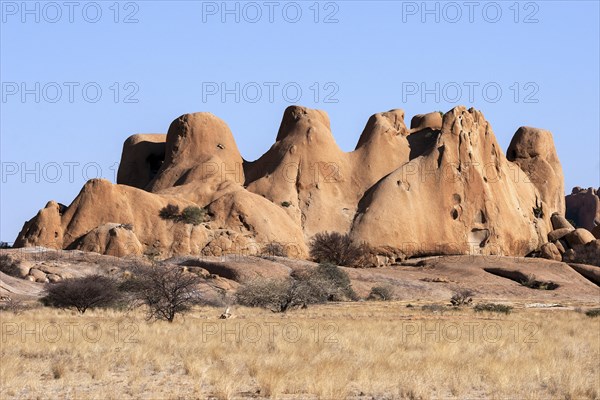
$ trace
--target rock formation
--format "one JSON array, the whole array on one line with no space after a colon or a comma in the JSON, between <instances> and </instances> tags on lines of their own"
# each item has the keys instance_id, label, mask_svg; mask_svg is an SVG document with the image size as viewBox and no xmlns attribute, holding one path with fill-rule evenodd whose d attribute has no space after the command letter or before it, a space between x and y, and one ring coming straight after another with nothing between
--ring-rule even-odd
<instances>
[{"instance_id":1,"label":"rock formation","mask_svg":"<svg viewBox=\"0 0 600 400\"><path fill-rule=\"evenodd\" d=\"M550 208L554 212L564 215L565 211L564 184L564 178L562 168L553 141L552 135L549 131L530 127L521 127L517 131L512 140L507 151L507 159L517 164L525 172L526 176L515 176L513 178L533 183L540 192L541 198Z\"/></svg>"},{"instance_id":2,"label":"rock formation","mask_svg":"<svg viewBox=\"0 0 600 400\"><path fill-rule=\"evenodd\" d=\"M286 109L274 145L256 161L248 162L243 159L226 123L209 113L187 114L175 119L166 135L133 135L125 141L116 185L98 178L88 182L73 202L65 208L52 201L23 227L14 245L88 250L111 255L143 254L160 257L183 254L259 253L264 245L272 241L284 243L293 257L307 257L307 242L319 231L348 232L355 241L369 243L376 258L392 262L399 258L428 254L484 254L523 255L539 250L556 259L562 241L542 249L554 227L551 221L552 214L564 215L563 177L550 132L533 128L519 128L512 142L506 158L499 146L490 125L479 111L458 106L442 116L437 112L413 117L410 129L405 126L403 110L394 110L374 115L368 120L354 151L345 153L336 145L326 112L293 106ZM204 208L209 216L205 222L194 224L175 218L165 218L159 214L167 205Z\"/></svg>"},{"instance_id":3,"label":"rock formation","mask_svg":"<svg viewBox=\"0 0 600 400\"><path fill-rule=\"evenodd\" d=\"M594 227L600 225L600 199L597 190L593 188L583 189L579 187L575 187L570 195L566 196L566 217L571 220L579 227L592 231Z\"/></svg>"},{"instance_id":4,"label":"rock formation","mask_svg":"<svg viewBox=\"0 0 600 400\"><path fill-rule=\"evenodd\" d=\"M429 130L414 132L411 136L423 134L428 138L429 149L379 181L362 199L352 229L353 236L358 240L365 240L381 252L388 252L395 257L435 254L484 254L525 255L545 243L551 212L557 210L555 203L546 203L537 187L526 180L513 178L524 173L519 167L506 159L497 142L489 124L479 111L457 107L444 115L441 131Z\"/></svg>"}]
</instances>

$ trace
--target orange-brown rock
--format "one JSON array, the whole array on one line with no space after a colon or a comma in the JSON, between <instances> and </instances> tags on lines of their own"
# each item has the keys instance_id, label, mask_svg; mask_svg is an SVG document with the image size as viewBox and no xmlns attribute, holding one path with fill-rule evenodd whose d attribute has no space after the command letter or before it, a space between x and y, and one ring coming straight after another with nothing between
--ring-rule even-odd
<instances>
[{"instance_id":1,"label":"orange-brown rock","mask_svg":"<svg viewBox=\"0 0 600 400\"><path fill-rule=\"evenodd\" d=\"M552 242L555 241L559 240L566 236L568 234L575 230L574 228L561 228L551 231L548 235L548 240Z\"/></svg>"},{"instance_id":2,"label":"orange-brown rock","mask_svg":"<svg viewBox=\"0 0 600 400\"><path fill-rule=\"evenodd\" d=\"M246 182L249 191L259 194L282 208L302 229L306 239L319 232L327 230L345 232L349 230L358 202L366 190L378 180L409 160L410 148L406 136L408 132L404 123L404 111L396 110L374 115L370 118L353 152L345 153L337 146L330 129L329 119L324 112L295 106L291 106L285 111L275 144L259 159L246 165ZM290 203L287 207L281 206Z\"/></svg>"},{"instance_id":3,"label":"orange-brown rock","mask_svg":"<svg viewBox=\"0 0 600 400\"><path fill-rule=\"evenodd\" d=\"M165 149L166 135L162 134L138 134L131 136L125 141L117 175L117 183L131 186L143 189L149 184L156 175L162 164L165 157Z\"/></svg>"},{"instance_id":4,"label":"orange-brown rock","mask_svg":"<svg viewBox=\"0 0 600 400\"><path fill-rule=\"evenodd\" d=\"M442 126L442 119L443 115L439 112L431 112L433 113L415 115L411 120L411 131L417 131L425 129L441 130Z\"/></svg>"},{"instance_id":5,"label":"orange-brown rock","mask_svg":"<svg viewBox=\"0 0 600 400\"><path fill-rule=\"evenodd\" d=\"M507 159L515 163L524 171L526 175L517 175L512 178L533 183L539 191L545 207L542 207L543 212L550 215L555 212L561 215L565 214L564 181L564 176L551 133L546 130L529 127L520 127L513 137L507 151Z\"/></svg>"},{"instance_id":6,"label":"orange-brown rock","mask_svg":"<svg viewBox=\"0 0 600 400\"><path fill-rule=\"evenodd\" d=\"M110 255L120 257L130 255L143 255L144 248L133 231L133 229L120 224L108 223L97 227L74 242L71 248L78 250L96 252L102 254Z\"/></svg>"},{"instance_id":7,"label":"orange-brown rock","mask_svg":"<svg viewBox=\"0 0 600 400\"><path fill-rule=\"evenodd\" d=\"M552 243L547 243L541 246L541 248L540 253L541 251L541 257L552 260L561 261L562 257L560 252L556 245Z\"/></svg>"},{"instance_id":8,"label":"orange-brown rock","mask_svg":"<svg viewBox=\"0 0 600 400\"><path fill-rule=\"evenodd\" d=\"M257 254L266 243L277 241L285 245L292 256L307 257L307 243L314 234L323 231L347 232L357 241L365 241L374 248L372 256L391 264L397 258L426 254L501 254L521 256L540 249L553 229L550 218L554 212L561 214L562 174L549 132L521 127L511 145L512 163L504 156L488 123L480 112L458 106L443 116L438 112L415 116L407 130L402 109L374 114L367 122L354 151L344 152L335 143L326 112L291 105L285 110L275 143L262 157L252 162L243 161L228 125L210 113L185 114L172 122L166 135L134 135L125 142L116 185L99 179L89 181L68 208L51 202L23 227L15 246L40 246L89 250L113 255L142 254L164 257L181 254L218 255L232 253ZM158 213L169 204L183 208L190 206L204 208L208 216L205 222L196 225L177 219L164 219ZM535 169L539 176L521 180Z\"/></svg>"},{"instance_id":9,"label":"orange-brown rock","mask_svg":"<svg viewBox=\"0 0 600 400\"><path fill-rule=\"evenodd\" d=\"M579 245L584 245L593 241L597 239L587 230L582 228L579 228L565 235L565 238L571 247Z\"/></svg>"},{"instance_id":10,"label":"orange-brown rock","mask_svg":"<svg viewBox=\"0 0 600 400\"><path fill-rule=\"evenodd\" d=\"M148 185L147 190L154 193L172 194L184 197L201 206L205 206L223 194L241 187L244 182L243 160L228 126L220 119L209 113L184 114L170 124L166 139L165 158L155 177Z\"/></svg>"},{"instance_id":11,"label":"orange-brown rock","mask_svg":"<svg viewBox=\"0 0 600 400\"><path fill-rule=\"evenodd\" d=\"M570 230L574 230L575 229L569 221L563 216L558 214L559 213L554 213L551 217L552 226L554 230L563 229L567 228Z\"/></svg>"},{"instance_id":12,"label":"orange-brown rock","mask_svg":"<svg viewBox=\"0 0 600 400\"><path fill-rule=\"evenodd\" d=\"M393 253L399 257L434 254L466 254L471 253L524 255L536 249L546 241L547 228L550 224L550 214L546 213L543 219L534 213L540 194L534 184L512 179L519 167L506 159L499 146L489 124L480 112L462 107L457 107L444 115L441 133L435 136L433 149L403 165L373 186L361 201L352 229L352 236L359 241L367 241L379 251Z\"/></svg>"}]
</instances>

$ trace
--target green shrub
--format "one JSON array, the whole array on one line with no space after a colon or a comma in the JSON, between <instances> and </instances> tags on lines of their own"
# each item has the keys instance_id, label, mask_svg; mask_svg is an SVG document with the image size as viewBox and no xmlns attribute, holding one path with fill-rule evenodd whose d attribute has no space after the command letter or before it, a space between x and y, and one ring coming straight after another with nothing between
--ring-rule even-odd
<instances>
[{"instance_id":1,"label":"green shrub","mask_svg":"<svg viewBox=\"0 0 600 400\"><path fill-rule=\"evenodd\" d=\"M513 307L507 305L490 303L480 303L476 305L473 308L475 312L483 312L485 311L490 312L494 312L508 314L512 311Z\"/></svg>"},{"instance_id":2,"label":"green shrub","mask_svg":"<svg viewBox=\"0 0 600 400\"><path fill-rule=\"evenodd\" d=\"M205 221L206 213L206 209L195 206L188 206L180 212L179 206L171 204L169 204L160 210L159 215L162 219L168 220L172 220L175 222L184 222L182 223L197 225Z\"/></svg>"},{"instance_id":3,"label":"green shrub","mask_svg":"<svg viewBox=\"0 0 600 400\"><path fill-rule=\"evenodd\" d=\"M195 206L187 206L181 213L181 219L184 223L189 224L197 225L204 222L206 214L206 210L202 208Z\"/></svg>"},{"instance_id":4,"label":"green shrub","mask_svg":"<svg viewBox=\"0 0 600 400\"><path fill-rule=\"evenodd\" d=\"M281 206L286 207L286 208L291 206L292 204L291 202L287 201L283 201L281 204Z\"/></svg>"}]
</instances>

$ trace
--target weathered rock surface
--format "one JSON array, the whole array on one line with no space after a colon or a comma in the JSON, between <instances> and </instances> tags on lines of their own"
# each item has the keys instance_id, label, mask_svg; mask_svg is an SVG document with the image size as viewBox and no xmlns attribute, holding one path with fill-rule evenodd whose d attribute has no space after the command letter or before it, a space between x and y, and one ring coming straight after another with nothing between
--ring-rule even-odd
<instances>
[{"instance_id":1,"label":"weathered rock surface","mask_svg":"<svg viewBox=\"0 0 600 400\"><path fill-rule=\"evenodd\" d=\"M581 227L591 231L595 226L600 225L600 199L597 190L593 188L583 189L578 187L574 187L570 195L566 196L566 218L574 221L577 227Z\"/></svg>"},{"instance_id":2,"label":"weathered rock surface","mask_svg":"<svg viewBox=\"0 0 600 400\"><path fill-rule=\"evenodd\" d=\"M559 213L553 213L551 217L552 226L554 230L563 229L567 228L568 229L573 230L575 229L569 221L563 216L558 214Z\"/></svg>"},{"instance_id":3,"label":"weathered rock surface","mask_svg":"<svg viewBox=\"0 0 600 400\"><path fill-rule=\"evenodd\" d=\"M247 187L249 191L259 194L280 207L285 201L291 204L282 208L302 230L307 239L322 230L347 232L350 228L359 200L367 189L384 176L409 160L410 146L406 136L408 132L404 123L404 111L395 110L371 116L353 152L345 153L338 147L331 132L329 120L325 112L294 106L285 111L275 144L259 159L245 166Z\"/></svg>"},{"instance_id":4,"label":"weathered rock surface","mask_svg":"<svg viewBox=\"0 0 600 400\"><path fill-rule=\"evenodd\" d=\"M557 249L560 253L561 255L565 253L566 252L566 248L561 240L556 240L558 241L553 242Z\"/></svg>"},{"instance_id":5,"label":"weathered rock surface","mask_svg":"<svg viewBox=\"0 0 600 400\"><path fill-rule=\"evenodd\" d=\"M571 247L579 245L584 245L591 242L595 240L595 237L588 231L582 228L580 228L571 232L564 237Z\"/></svg>"},{"instance_id":6,"label":"weathered rock surface","mask_svg":"<svg viewBox=\"0 0 600 400\"><path fill-rule=\"evenodd\" d=\"M574 228L560 228L552 231L548 234L548 239L551 243L552 242L559 240L566 236L568 234L575 230Z\"/></svg>"},{"instance_id":7,"label":"weathered rock surface","mask_svg":"<svg viewBox=\"0 0 600 400\"><path fill-rule=\"evenodd\" d=\"M552 260L561 261L562 261L562 257L560 252L556 245L552 243L547 243L543 245L542 246L540 252L541 253L541 257Z\"/></svg>"},{"instance_id":8,"label":"weathered rock surface","mask_svg":"<svg viewBox=\"0 0 600 400\"><path fill-rule=\"evenodd\" d=\"M596 239L585 244L574 245L572 249L567 250L563 256L563 261L600 266L600 239Z\"/></svg>"},{"instance_id":9,"label":"weathered rock surface","mask_svg":"<svg viewBox=\"0 0 600 400\"><path fill-rule=\"evenodd\" d=\"M439 112L431 112L433 113L415 115L411 120L411 131L417 131L422 130L428 128L434 130L441 130L442 126L442 119L443 115Z\"/></svg>"},{"instance_id":10,"label":"weathered rock surface","mask_svg":"<svg viewBox=\"0 0 600 400\"><path fill-rule=\"evenodd\" d=\"M103 254L115 256L132 255L142 255L144 249L134 232L130 229L126 228L121 224L109 223L97 227L77 240L70 248L85 251L91 251Z\"/></svg>"},{"instance_id":11,"label":"weathered rock surface","mask_svg":"<svg viewBox=\"0 0 600 400\"><path fill-rule=\"evenodd\" d=\"M165 156L166 135L162 134L139 134L131 136L125 141L117 175L117 183L131 186L143 189L151 182L158 172L164 160Z\"/></svg>"},{"instance_id":12,"label":"weathered rock surface","mask_svg":"<svg viewBox=\"0 0 600 400\"><path fill-rule=\"evenodd\" d=\"M576 271L600 287L600 267L598 266L584 264L570 263L568 264Z\"/></svg>"},{"instance_id":13,"label":"weathered rock surface","mask_svg":"<svg viewBox=\"0 0 600 400\"><path fill-rule=\"evenodd\" d=\"M345 153L336 145L326 112L293 106L285 110L275 143L262 157L252 162L244 161L228 127L222 120L209 113L186 114L173 121L166 135L134 135L125 142L116 185L101 179L90 180L67 208L52 201L24 226L15 243L16 247L41 246L59 249L79 249L120 256L144 254L161 257L183 254L221 255L231 253L257 254L266 243L277 241L285 243L291 256L306 257L308 240L320 231L348 232L357 241L365 241L373 247L373 258L389 264L400 258L428 254L502 254L523 256L542 247L553 228L550 218L554 212L563 215L562 172L549 132L532 128L520 128L511 144L509 158L504 156L488 123L480 112L460 106L443 115L438 112L415 116L407 130L402 109L373 115L367 122L354 151ZM195 206L207 209L208 219L197 225L159 217L160 210L170 204L180 207Z\"/></svg>"},{"instance_id":14,"label":"weathered rock surface","mask_svg":"<svg viewBox=\"0 0 600 400\"><path fill-rule=\"evenodd\" d=\"M507 158L515 163L525 172L526 176L514 176L513 179L533 182L541 195L541 199L544 203L543 212L550 214L556 212L563 216L565 212L564 183L564 176L551 133L546 130L529 127L520 127L512 139L507 152Z\"/></svg>"},{"instance_id":15,"label":"weathered rock surface","mask_svg":"<svg viewBox=\"0 0 600 400\"><path fill-rule=\"evenodd\" d=\"M356 240L368 242L380 252L389 252L399 257L434 254L501 254L524 255L538 248L545 242L551 213L535 216L536 204L540 203L540 194L534 184L512 179L514 170L520 171L519 167L506 159L501 150L488 123L480 112L462 107L457 107L444 115L442 130L434 139L433 149L422 156L411 160L375 184L361 200L351 231Z\"/></svg>"}]
</instances>

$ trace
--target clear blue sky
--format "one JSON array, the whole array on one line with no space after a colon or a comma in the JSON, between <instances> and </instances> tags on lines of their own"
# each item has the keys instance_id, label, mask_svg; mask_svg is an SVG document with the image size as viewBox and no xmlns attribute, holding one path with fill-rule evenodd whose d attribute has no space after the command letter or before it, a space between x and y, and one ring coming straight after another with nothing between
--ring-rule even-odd
<instances>
[{"instance_id":1,"label":"clear blue sky","mask_svg":"<svg viewBox=\"0 0 600 400\"><path fill-rule=\"evenodd\" d=\"M274 141L284 108L296 103L328 112L336 141L346 151L352 150L370 114L403 107L408 124L413 114L449 109L461 103L484 111L505 151L517 127L527 125L552 130L564 170L567 192L573 186L600 186L599 125L599 1L463 2L350 1L240 2L160 1L48 2L1 1L1 154L2 168L0 240L13 242L24 221L32 217L50 198L69 205L87 178L102 176L113 181L123 141L133 133L164 133L173 119L186 112L210 111L229 123L244 158L251 160L260 156ZM222 99L221 86L230 91Z\"/></svg>"}]
</instances>

